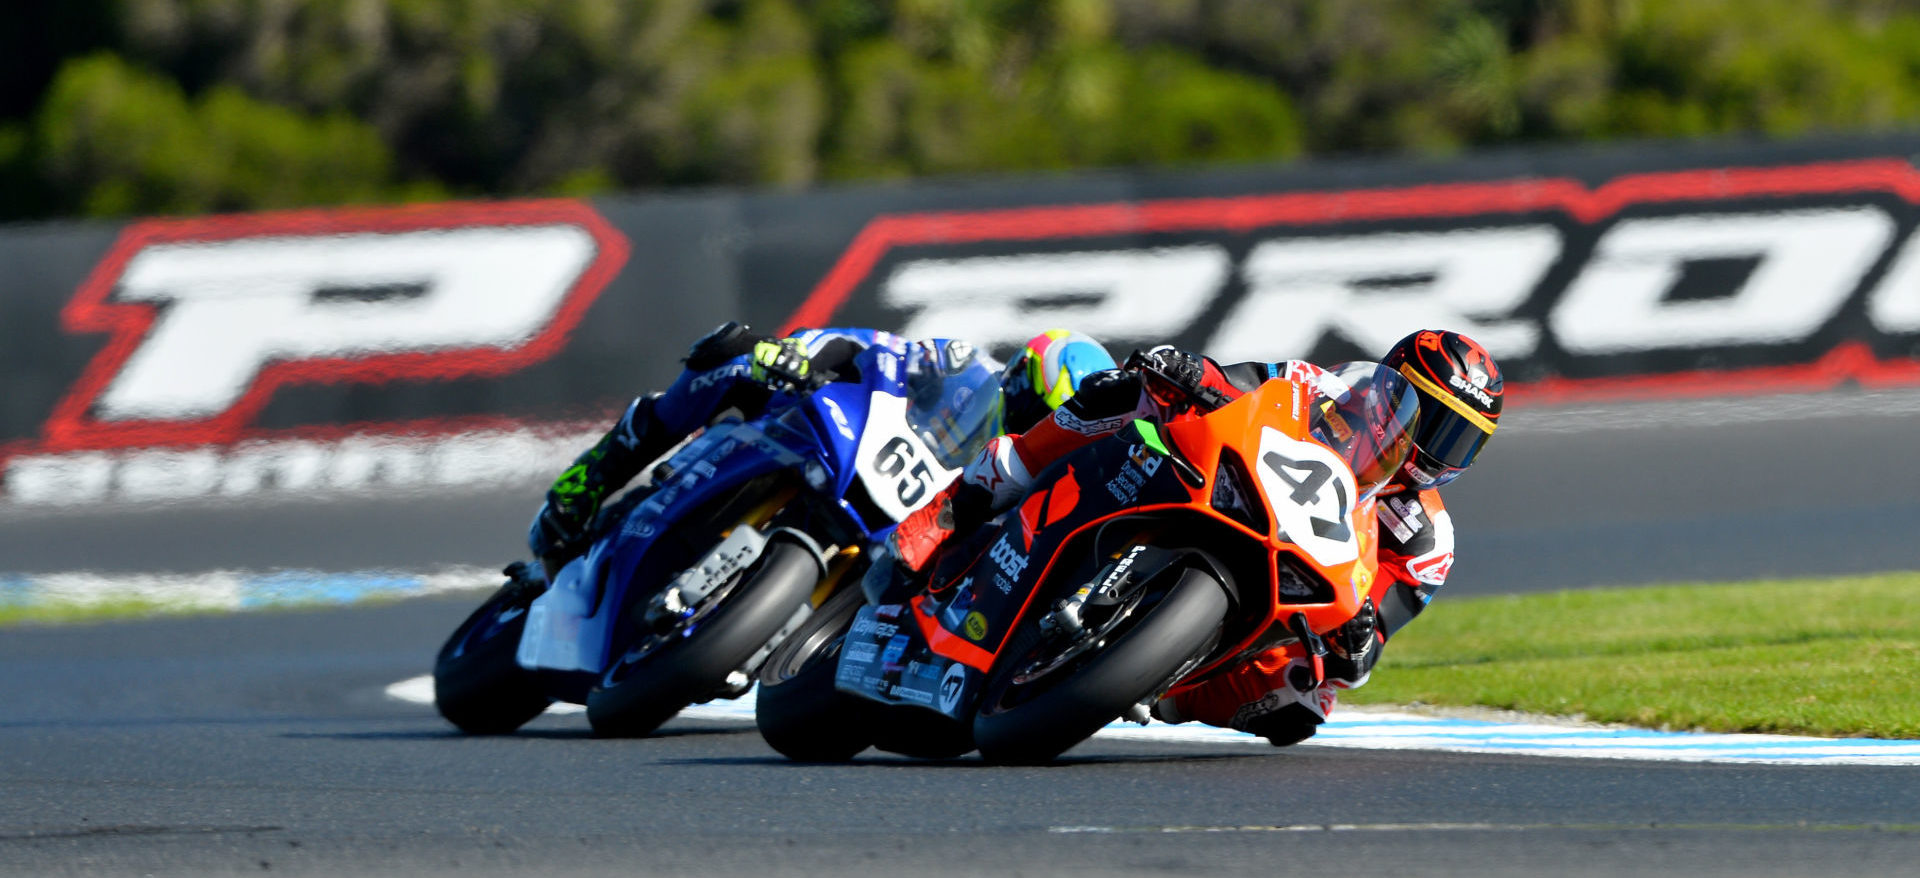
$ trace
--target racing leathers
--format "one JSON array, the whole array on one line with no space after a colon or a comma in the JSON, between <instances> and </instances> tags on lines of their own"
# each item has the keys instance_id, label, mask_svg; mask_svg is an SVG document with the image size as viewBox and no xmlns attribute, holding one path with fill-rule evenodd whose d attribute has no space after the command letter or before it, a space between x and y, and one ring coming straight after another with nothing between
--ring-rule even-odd
<instances>
[{"instance_id":1,"label":"racing leathers","mask_svg":"<svg viewBox=\"0 0 1920 878\"><path fill-rule=\"evenodd\" d=\"M638 475L648 464L720 414L733 410L745 418L759 416L784 389L841 378L859 380L853 358L871 345L888 345L903 356L914 343L878 330L847 328L806 330L784 338L765 337L738 323L728 322L695 343L684 358L685 369L665 391L635 398L607 434L575 459L550 488L528 534L529 547L551 573L585 549L597 531L596 520L604 500ZM924 344L940 346L955 355L974 356L965 342L938 340Z\"/></svg>"},{"instance_id":2,"label":"racing leathers","mask_svg":"<svg viewBox=\"0 0 1920 878\"><path fill-rule=\"evenodd\" d=\"M1327 639L1326 679L1320 686L1311 686L1310 658L1298 642L1271 649L1177 697L1164 700L1154 708L1154 716L1168 722L1195 720L1261 735L1279 747L1309 738L1334 709L1339 691L1363 685L1387 640L1421 612L1445 579L1453 560L1454 529L1437 490L1410 491L1390 484L1391 493L1376 500L1378 570L1359 615Z\"/></svg>"},{"instance_id":3,"label":"racing leathers","mask_svg":"<svg viewBox=\"0 0 1920 878\"><path fill-rule=\"evenodd\" d=\"M1374 505L1379 526L1376 574L1357 616L1325 639L1324 679L1316 682L1305 646L1295 643L1265 651L1196 688L1154 706L1154 716L1171 723L1193 720L1259 734L1279 747L1309 738L1334 707L1339 691L1364 684L1386 640L1419 613L1444 581L1453 560L1453 526L1436 489L1415 491L1397 481L1386 487ZM1316 383L1327 373L1307 361L1220 365L1209 359L1162 346L1143 356L1177 387L1134 370L1120 369L1089 375L1075 397L1027 432L995 438L943 493L903 522L888 543L896 565L929 577L936 559L992 515L1014 505L1048 464L1139 419L1176 421L1198 416L1277 377Z\"/></svg>"}]
</instances>

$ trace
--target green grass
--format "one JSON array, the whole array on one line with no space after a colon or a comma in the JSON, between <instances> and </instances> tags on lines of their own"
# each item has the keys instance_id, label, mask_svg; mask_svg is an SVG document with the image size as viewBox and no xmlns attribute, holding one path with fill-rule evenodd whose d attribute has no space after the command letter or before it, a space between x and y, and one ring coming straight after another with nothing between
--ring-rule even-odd
<instances>
[{"instance_id":1,"label":"green grass","mask_svg":"<svg viewBox=\"0 0 1920 878\"><path fill-rule=\"evenodd\" d=\"M1442 597L1392 641L1368 685L1342 697L1350 703L1481 706L1664 728L1920 739L1920 572L1830 579L1590 590L1465 599Z\"/></svg>"},{"instance_id":2,"label":"green grass","mask_svg":"<svg viewBox=\"0 0 1920 878\"><path fill-rule=\"evenodd\" d=\"M106 621L188 613L202 613L215 612L215 608L203 606L181 606L150 599L128 598L102 601L61 601L25 604L0 604L0 628L28 624L58 624Z\"/></svg>"},{"instance_id":3,"label":"green grass","mask_svg":"<svg viewBox=\"0 0 1920 878\"><path fill-rule=\"evenodd\" d=\"M12 604L0 603L0 629L29 625L80 624L164 617L321 609L342 606L338 602L322 599L289 599L238 609L227 603L217 603L126 597L113 599L59 600ZM356 602L361 605L396 602L410 597L403 593L373 593Z\"/></svg>"},{"instance_id":4,"label":"green grass","mask_svg":"<svg viewBox=\"0 0 1920 878\"><path fill-rule=\"evenodd\" d=\"M1466 599L1443 596L1392 641L1368 685L1342 696L1349 703L1489 707L1662 728L1920 739L1920 572L1833 579L1590 590ZM0 606L0 625L59 624L222 610L129 599Z\"/></svg>"}]
</instances>

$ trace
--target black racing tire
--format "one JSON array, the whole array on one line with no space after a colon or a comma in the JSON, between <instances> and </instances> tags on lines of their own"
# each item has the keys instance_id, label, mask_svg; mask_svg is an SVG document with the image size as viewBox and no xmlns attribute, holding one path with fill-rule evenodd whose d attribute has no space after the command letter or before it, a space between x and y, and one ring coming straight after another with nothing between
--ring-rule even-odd
<instances>
[{"instance_id":1,"label":"black racing tire","mask_svg":"<svg viewBox=\"0 0 1920 878\"><path fill-rule=\"evenodd\" d=\"M1105 648L1077 663L1020 686L1011 682L1025 650L1016 650L1004 657L988 678L982 705L973 722L973 736L983 759L998 764L1046 763L1087 738L1168 681L1174 673L1211 644L1230 607L1224 585L1205 570L1188 569L1155 604L1137 609L1133 620ZM1031 617L1022 624L1037 627L1037 618ZM1026 643L1040 643L1036 636Z\"/></svg>"},{"instance_id":2,"label":"black racing tire","mask_svg":"<svg viewBox=\"0 0 1920 878\"><path fill-rule=\"evenodd\" d=\"M509 734L544 711L553 701L543 690L538 675L518 665L515 657L526 620L526 610L536 593L510 585L495 592L453 632L438 653L433 673L436 710L464 733L479 735Z\"/></svg>"},{"instance_id":3,"label":"black racing tire","mask_svg":"<svg viewBox=\"0 0 1920 878\"><path fill-rule=\"evenodd\" d=\"M721 689L729 673L738 670L780 630L808 600L822 572L818 557L809 549L788 540L773 539L742 580L694 630L693 635L674 639L637 658L637 648L618 656L586 698L587 716L595 734L604 737L634 737L647 735L689 705Z\"/></svg>"},{"instance_id":4,"label":"black racing tire","mask_svg":"<svg viewBox=\"0 0 1920 878\"><path fill-rule=\"evenodd\" d=\"M764 740L780 754L800 762L845 762L872 744L874 723L885 706L836 690L834 682L843 641L859 609L864 605L864 594L857 584L848 584L829 598L793 634L776 649L759 671L755 721Z\"/></svg>"}]
</instances>

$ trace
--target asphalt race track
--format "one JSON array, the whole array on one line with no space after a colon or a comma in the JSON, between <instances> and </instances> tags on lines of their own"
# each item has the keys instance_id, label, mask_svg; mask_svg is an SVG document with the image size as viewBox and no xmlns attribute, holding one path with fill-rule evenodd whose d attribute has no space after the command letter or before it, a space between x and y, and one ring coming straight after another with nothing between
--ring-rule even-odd
<instances>
[{"instance_id":1,"label":"asphalt race track","mask_svg":"<svg viewBox=\"0 0 1920 878\"><path fill-rule=\"evenodd\" d=\"M882 757L840 767L784 763L747 728L675 724L656 740L606 741L587 738L581 716L544 718L514 738L462 739L425 708L385 700L382 687L423 669L438 638L468 610L470 602L442 597L379 607L10 631L0 643L1 667L0 870L19 875L264 874L876 874L1311 874L1330 867L1389 874L1905 875L1920 852L1920 768L1735 767L1446 755L1096 743L1072 751L1062 766L990 769L972 760L924 766Z\"/></svg>"},{"instance_id":2,"label":"asphalt race track","mask_svg":"<svg viewBox=\"0 0 1920 878\"><path fill-rule=\"evenodd\" d=\"M1597 585L1713 580L1920 568L1920 553L1909 535L1920 532L1920 500L1910 459L1920 427L1920 390L1543 409L1515 407L1471 475L1446 490L1461 555L1447 587L1451 594L1497 593ZM333 571L455 564L493 567L514 556L545 485L521 485L449 498L367 497L317 505L206 501L108 511L96 507L0 509L0 572L197 572L218 568L265 569L288 567Z\"/></svg>"},{"instance_id":3,"label":"asphalt race track","mask_svg":"<svg viewBox=\"0 0 1920 878\"><path fill-rule=\"evenodd\" d=\"M1016 874L1907 875L1920 859L1920 767L1749 766L1093 741L1049 768L990 768L970 759L932 765L876 756L842 767L787 764L743 726L677 721L654 740L596 741L579 715L542 718L512 738L464 739L426 708L387 698L386 685L426 672L439 641L476 602L461 595L350 608L9 630L0 641L0 875ZM1911 536L1920 517L1907 461L1920 412L1912 394L1534 411L1514 418L1481 467L1448 495L1463 533L1453 589L1462 594L1603 584L1920 567ZM451 503L396 499L319 508L198 506L106 516L80 511L0 519L0 556L9 570L179 571L288 565L330 570L490 561L512 550L532 489Z\"/></svg>"}]
</instances>

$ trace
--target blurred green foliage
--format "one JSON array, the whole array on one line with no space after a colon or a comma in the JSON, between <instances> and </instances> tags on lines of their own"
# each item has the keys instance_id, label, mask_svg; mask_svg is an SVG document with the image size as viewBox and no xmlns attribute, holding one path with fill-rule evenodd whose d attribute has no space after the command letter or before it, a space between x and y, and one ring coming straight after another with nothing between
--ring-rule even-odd
<instances>
[{"instance_id":1,"label":"blurred green foliage","mask_svg":"<svg viewBox=\"0 0 1920 878\"><path fill-rule=\"evenodd\" d=\"M193 212L458 195L573 194L683 184L777 185L938 174L1287 160L1304 155L1451 152L1478 145L1624 138L1896 129L1920 120L1920 3L1913 0L332 0L29 0L0 35L0 218Z\"/></svg>"}]
</instances>

